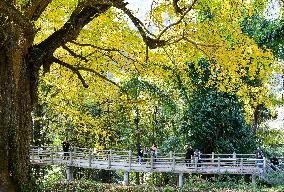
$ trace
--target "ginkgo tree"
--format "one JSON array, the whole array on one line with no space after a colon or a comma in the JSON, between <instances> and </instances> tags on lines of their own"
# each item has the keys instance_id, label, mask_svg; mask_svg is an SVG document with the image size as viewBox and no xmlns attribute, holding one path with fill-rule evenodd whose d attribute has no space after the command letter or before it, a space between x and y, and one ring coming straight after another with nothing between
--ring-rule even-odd
<instances>
[{"instance_id":1,"label":"ginkgo tree","mask_svg":"<svg viewBox=\"0 0 284 192\"><path fill-rule=\"evenodd\" d=\"M234 91L234 87L239 87L239 96L249 103L248 95L252 92L260 92L254 102L262 102L265 98L261 87L256 89L243 85L242 76L248 76L253 80L256 72L265 80L273 69L270 51L259 49L251 39L241 32L239 24L243 16L250 13L253 8L265 9L265 1L217 0L176 0L170 1L162 0L153 2L145 23L138 19L128 7L126 1L122 0L26 0L0 0L0 148L0 191L32 191L31 187L33 187L29 172L29 152L32 130L32 122L31 115L33 104L37 102L37 87L41 68L44 73L55 71L57 78L68 73L62 73L60 68L66 68L78 78L84 87L89 87L87 79L91 74L111 84L117 88L121 88L116 78L138 73L142 76L166 78L167 73L153 71L155 62L165 63L174 68L182 69L186 60L196 61L201 57L206 57L210 62L212 74L217 74L216 81L208 82L214 84L223 91ZM133 24L134 29L129 30L125 17ZM71 87L70 91L77 88Z\"/></svg>"}]
</instances>

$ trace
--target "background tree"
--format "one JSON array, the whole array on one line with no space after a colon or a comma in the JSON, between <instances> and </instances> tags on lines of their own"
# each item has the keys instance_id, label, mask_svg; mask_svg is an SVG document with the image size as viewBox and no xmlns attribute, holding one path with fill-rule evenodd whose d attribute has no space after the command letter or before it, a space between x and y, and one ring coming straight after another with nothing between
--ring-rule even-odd
<instances>
[{"instance_id":1,"label":"background tree","mask_svg":"<svg viewBox=\"0 0 284 192\"><path fill-rule=\"evenodd\" d=\"M205 153L217 152L218 153L247 153L252 152L255 148L255 140L250 125L245 120L243 113L243 105L236 96L229 93L219 91L215 88L205 86L210 79L210 72L208 69L208 62L204 59L200 59L198 65L201 70L201 73L197 73L195 69L194 63L188 63L189 69L189 76L195 88L189 96L189 101L187 104L187 109L184 114L183 132L187 135L187 141L204 152Z\"/></svg>"}]
</instances>

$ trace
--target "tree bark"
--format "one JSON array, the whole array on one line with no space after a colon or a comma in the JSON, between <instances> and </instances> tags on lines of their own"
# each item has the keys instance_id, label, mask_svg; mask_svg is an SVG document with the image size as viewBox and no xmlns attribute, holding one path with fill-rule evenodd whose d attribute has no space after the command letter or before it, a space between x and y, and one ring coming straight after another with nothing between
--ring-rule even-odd
<instances>
[{"instance_id":1,"label":"tree bark","mask_svg":"<svg viewBox=\"0 0 284 192\"><path fill-rule=\"evenodd\" d=\"M33 104L37 101L36 96L38 76L38 72L41 66L49 65L53 62L49 58L57 48L72 40L76 39L81 29L93 19L109 9L112 5L104 5L96 4L92 6L87 5L82 9L78 6L66 24L39 45L33 46L35 31L31 20L24 16L11 4L0 0L0 192L27 191L35 191L30 172L30 163L29 150L32 137L32 119L31 115ZM47 3L43 8L47 6Z\"/></svg>"},{"instance_id":2,"label":"tree bark","mask_svg":"<svg viewBox=\"0 0 284 192\"><path fill-rule=\"evenodd\" d=\"M0 125L0 192L24 191L31 190L31 180L29 172L29 151L32 129L32 123L31 114L32 110L31 95L35 90L32 90L31 85L31 70L26 61L27 49L32 46L33 33L27 34L25 30L21 30L20 26L13 22L8 18L1 28L0 37L2 44L0 44Z\"/></svg>"}]
</instances>

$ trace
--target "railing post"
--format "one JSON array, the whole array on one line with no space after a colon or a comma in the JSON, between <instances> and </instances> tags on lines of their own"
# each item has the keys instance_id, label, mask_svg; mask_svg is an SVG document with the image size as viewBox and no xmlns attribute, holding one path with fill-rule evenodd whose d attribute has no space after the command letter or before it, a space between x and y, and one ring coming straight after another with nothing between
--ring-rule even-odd
<instances>
[{"instance_id":1,"label":"railing post","mask_svg":"<svg viewBox=\"0 0 284 192\"><path fill-rule=\"evenodd\" d=\"M91 167L92 157L92 152L89 152L89 167Z\"/></svg>"},{"instance_id":2,"label":"railing post","mask_svg":"<svg viewBox=\"0 0 284 192\"><path fill-rule=\"evenodd\" d=\"M220 165L221 161L220 163L220 157L218 157L218 172L220 172L220 171L221 163Z\"/></svg>"},{"instance_id":3,"label":"railing post","mask_svg":"<svg viewBox=\"0 0 284 192\"><path fill-rule=\"evenodd\" d=\"M236 158L236 154L237 153L233 152L233 165L236 166L236 160L237 156Z\"/></svg>"},{"instance_id":4,"label":"railing post","mask_svg":"<svg viewBox=\"0 0 284 192\"><path fill-rule=\"evenodd\" d=\"M108 169L110 169L111 165L111 161L112 151L110 149L108 156Z\"/></svg>"},{"instance_id":5,"label":"railing post","mask_svg":"<svg viewBox=\"0 0 284 192\"><path fill-rule=\"evenodd\" d=\"M173 152L171 150L169 153L169 158L172 158L173 156Z\"/></svg>"},{"instance_id":6,"label":"railing post","mask_svg":"<svg viewBox=\"0 0 284 192\"><path fill-rule=\"evenodd\" d=\"M266 160L264 156L263 158L263 168L265 171L266 164Z\"/></svg>"},{"instance_id":7,"label":"railing post","mask_svg":"<svg viewBox=\"0 0 284 192\"><path fill-rule=\"evenodd\" d=\"M130 149L129 154L129 172L131 170L132 156L132 151Z\"/></svg>"},{"instance_id":8,"label":"railing post","mask_svg":"<svg viewBox=\"0 0 284 192\"><path fill-rule=\"evenodd\" d=\"M71 149L69 153L70 153L70 165L74 164L73 163L73 155Z\"/></svg>"},{"instance_id":9,"label":"railing post","mask_svg":"<svg viewBox=\"0 0 284 192\"><path fill-rule=\"evenodd\" d=\"M252 185L255 186L256 182L256 176L257 175L253 174L251 176Z\"/></svg>"},{"instance_id":10,"label":"railing post","mask_svg":"<svg viewBox=\"0 0 284 192\"><path fill-rule=\"evenodd\" d=\"M263 176L267 175L266 174L266 160L264 156L263 158Z\"/></svg>"},{"instance_id":11,"label":"railing post","mask_svg":"<svg viewBox=\"0 0 284 192\"><path fill-rule=\"evenodd\" d=\"M175 157L172 157L172 170L173 172L175 170L175 166L176 162L175 161Z\"/></svg>"},{"instance_id":12,"label":"railing post","mask_svg":"<svg viewBox=\"0 0 284 192\"><path fill-rule=\"evenodd\" d=\"M32 162L34 162L34 149L32 149Z\"/></svg>"},{"instance_id":13,"label":"railing post","mask_svg":"<svg viewBox=\"0 0 284 192\"><path fill-rule=\"evenodd\" d=\"M55 163L54 162L53 157L53 151L51 151L51 164Z\"/></svg>"},{"instance_id":14,"label":"railing post","mask_svg":"<svg viewBox=\"0 0 284 192\"><path fill-rule=\"evenodd\" d=\"M38 146L37 153L40 160L40 148Z\"/></svg>"},{"instance_id":15,"label":"railing post","mask_svg":"<svg viewBox=\"0 0 284 192\"><path fill-rule=\"evenodd\" d=\"M56 146L56 150L55 148L56 151L55 158L58 158L59 146Z\"/></svg>"},{"instance_id":16,"label":"railing post","mask_svg":"<svg viewBox=\"0 0 284 192\"><path fill-rule=\"evenodd\" d=\"M197 173L197 168L198 164L197 166L198 162L198 158L196 156L195 159L195 170Z\"/></svg>"},{"instance_id":17,"label":"railing post","mask_svg":"<svg viewBox=\"0 0 284 192\"><path fill-rule=\"evenodd\" d=\"M241 173L243 173L243 158L241 158L240 165Z\"/></svg>"},{"instance_id":18,"label":"railing post","mask_svg":"<svg viewBox=\"0 0 284 192\"><path fill-rule=\"evenodd\" d=\"M214 157L215 153L213 151L212 153L212 157L210 158L212 158L211 162L214 163Z\"/></svg>"}]
</instances>

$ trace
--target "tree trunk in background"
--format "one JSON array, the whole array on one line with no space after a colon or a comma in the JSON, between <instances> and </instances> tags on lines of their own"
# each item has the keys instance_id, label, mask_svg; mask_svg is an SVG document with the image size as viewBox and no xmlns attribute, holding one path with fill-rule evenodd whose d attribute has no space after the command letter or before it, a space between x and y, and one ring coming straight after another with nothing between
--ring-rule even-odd
<instances>
[{"instance_id":1,"label":"tree trunk in background","mask_svg":"<svg viewBox=\"0 0 284 192\"><path fill-rule=\"evenodd\" d=\"M28 187L32 186L29 170L30 163L29 160L29 150L32 132L32 118L31 120L32 105L31 92L32 94L31 81L31 71L30 67L27 63L26 57L28 49L33 41L33 34L27 35L18 26L10 21L7 25L0 23L4 26L0 32L0 113L0 192L27 191L33 191Z\"/></svg>"},{"instance_id":2,"label":"tree trunk in background","mask_svg":"<svg viewBox=\"0 0 284 192\"><path fill-rule=\"evenodd\" d=\"M256 135L256 134L259 130L260 118L260 111L263 105L261 104L259 104L259 106L258 104L254 110L253 121L253 134Z\"/></svg>"}]
</instances>

